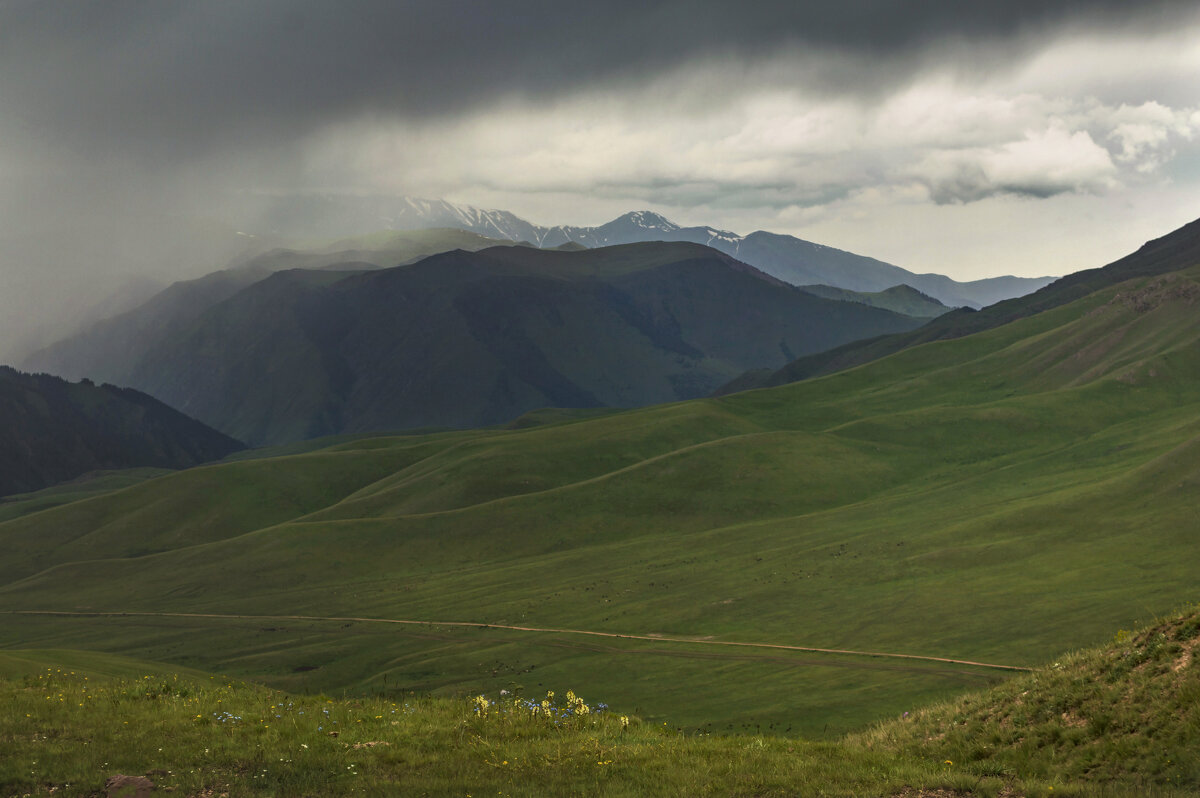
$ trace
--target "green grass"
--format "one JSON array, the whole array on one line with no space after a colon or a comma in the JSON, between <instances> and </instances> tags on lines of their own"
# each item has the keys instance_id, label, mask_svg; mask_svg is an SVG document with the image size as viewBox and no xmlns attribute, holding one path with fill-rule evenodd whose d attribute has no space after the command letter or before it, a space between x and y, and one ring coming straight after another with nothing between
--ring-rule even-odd
<instances>
[{"instance_id":1,"label":"green grass","mask_svg":"<svg viewBox=\"0 0 1200 798\"><path fill-rule=\"evenodd\" d=\"M1104 647L1067 653L1047 667L984 693L975 693L914 713L902 722L890 722L850 739L850 744L898 753L918 760L943 757L971 772L1063 784L1122 785L1133 793L1171 786L1185 793L1200 791L1200 665L1194 659L1200 640L1200 617L1194 608L1133 632L1121 631Z\"/></svg>"},{"instance_id":2,"label":"green grass","mask_svg":"<svg viewBox=\"0 0 1200 798\"><path fill-rule=\"evenodd\" d=\"M5 496L0 501L0 522L11 520L22 516L129 487L143 481L172 473L169 469L147 468L138 468L115 471L96 472L71 481L30 493Z\"/></svg>"},{"instance_id":3,"label":"green grass","mask_svg":"<svg viewBox=\"0 0 1200 798\"><path fill-rule=\"evenodd\" d=\"M133 677L107 678L55 664L0 682L5 711L0 727L7 754L0 764L0 790L7 794L88 794L101 791L106 780L118 774L148 776L159 790L191 795L480 795L577 795L780 794L815 788L828 795L853 795L863 786L902 782L916 773L928 777L932 767L898 767L891 757L862 750L847 755L832 744L806 743L763 736L739 738L690 736L586 702L587 714L568 701L566 690L520 697L493 695L482 713L479 702L398 695L390 699L333 700L320 696L297 696L238 683L171 674L149 664ZM25 654L20 663L31 667L36 658ZM881 780L884 769L898 772Z\"/></svg>"},{"instance_id":4,"label":"green grass","mask_svg":"<svg viewBox=\"0 0 1200 798\"><path fill-rule=\"evenodd\" d=\"M0 793L18 795L93 795L117 774L148 777L160 791L192 796L484 795L1007 796L1184 796L1200 789L1200 667L1194 656L1200 642L1200 615L1191 609L1132 633L1123 631L1103 647L1068 654L1048 666L1000 685L877 723L864 732L826 741L798 740L764 730L736 733L688 732L673 723L645 719L590 688L577 697L568 687L438 698L393 689L382 696L345 699L285 692L193 671L175 671L161 664L74 651L25 650L0 653L0 746Z\"/></svg>"},{"instance_id":5,"label":"green grass","mask_svg":"<svg viewBox=\"0 0 1200 798\"><path fill-rule=\"evenodd\" d=\"M3 563L0 611L183 612L269 616L310 615L491 623L927 655L1033 667L1192 598L1200 586L1195 495L1200 476L1200 332L1194 310L1197 269L1178 276L1133 282L981 335L919 347L854 370L780 388L587 418L544 413L545 426L348 439L184 472L0 524ZM601 692L647 719L685 728L831 737L1004 678L999 672L861 658L581 638L509 631L284 620L0 615L0 647L78 648L128 654L259 680L279 688L363 696L396 689L438 694L575 686Z\"/></svg>"}]
</instances>

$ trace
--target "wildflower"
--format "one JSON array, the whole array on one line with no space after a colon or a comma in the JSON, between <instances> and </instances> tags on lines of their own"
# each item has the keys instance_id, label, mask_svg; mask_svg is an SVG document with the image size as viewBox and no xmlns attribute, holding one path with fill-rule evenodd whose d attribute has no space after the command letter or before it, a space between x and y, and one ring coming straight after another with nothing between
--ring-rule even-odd
<instances>
[{"instance_id":1,"label":"wildflower","mask_svg":"<svg viewBox=\"0 0 1200 798\"><path fill-rule=\"evenodd\" d=\"M622 715L620 718L621 727L624 729L628 727L630 722L628 716Z\"/></svg>"}]
</instances>

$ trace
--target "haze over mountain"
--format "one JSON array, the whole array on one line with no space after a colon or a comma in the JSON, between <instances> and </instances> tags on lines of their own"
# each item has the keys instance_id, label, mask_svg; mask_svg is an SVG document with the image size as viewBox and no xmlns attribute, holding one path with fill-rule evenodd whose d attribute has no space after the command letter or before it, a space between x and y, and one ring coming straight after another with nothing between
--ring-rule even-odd
<instances>
[{"instance_id":1,"label":"haze over mountain","mask_svg":"<svg viewBox=\"0 0 1200 798\"><path fill-rule=\"evenodd\" d=\"M70 379L86 378L126 385L135 365L151 345L193 322L203 311L275 272L290 269L376 269L411 262L424 256L452 249L472 251L510 243L458 229L425 229L410 231L376 231L371 234L322 242L305 249L279 247L238 257L230 267L198 278L174 283L129 310L86 325L82 329L25 357L19 365L28 371L46 372Z\"/></svg>"},{"instance_id":2,"label":"haze over mountain","mask_svg":"<svg viewBox=\"0 0 1200 798\"><path fill-rule=\"evenodd\" d=\"M573 251L554 251L497 246L474 254L456 249L403 267L379 270L290 269L256 280L257 273L236 270L175 287L146 308L45 353L41 368L65 363L91 374L103 363L109 380L134 386L251 444L277 443L330 434L430 426L476 426L504 422L537 407L629 407L701 396L750 367L775 364L852 339L915 327L921 320L864 304L823 299L783 283L708 247L676 241Z\"/></svg>"},{"instance_id":3,"label":"haze over mountain","mask_svg":"<svg viewBox=\"0 0 1200 798\"><path fill-rule=\"evenodd\" d=\"M220 458L242 449L244 445L176 411L157 400L135 390L86 382L72 383L44 374L30 375L0 365L0 496L32 491L97 470L122 469L144 466L179 469Z\"/></svg>"},{"instance_id":4,"label":"haze over mountain","mask_svg":"<svg viewBox=\"0 0 1200 798\"><path fill-rule=\"evenodd\" d=\"M528 242L550 249L573 241L589 248L648 241L687 241L712 247L794 285L821 284L863 292L879 292L904 283L950 306L981 307L1006 298L1023 295L1050 282L1053 278L995 277L961 283L938 274L917 274L882 261L806 241L792 236L759 231L744 236L706 226L682 227L651 211L631 211L605 224L592 227L534 225L508 211L483 209L441 201L396 197L366 197L325 194L275 197L258 223L273 234L294 237L306 234L337 235L337 230L363 234L384 227L400 230L436 227L456 227L488 236Z\"/></svg>"}]
</instances>

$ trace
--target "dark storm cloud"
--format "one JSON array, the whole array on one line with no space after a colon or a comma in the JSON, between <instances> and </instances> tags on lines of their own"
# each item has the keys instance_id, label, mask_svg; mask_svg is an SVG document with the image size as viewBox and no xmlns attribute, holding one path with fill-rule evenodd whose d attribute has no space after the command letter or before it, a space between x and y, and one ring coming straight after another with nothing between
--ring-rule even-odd
<instances>
[{"instance_id":1,"label":"dark storm cloud","mask_svg":"<svg viewBox=\"0 0 1200 798\"><path fill-rule=\"evenodd\" d=\"M709 57L759 58L786 46L840 52L855 68L805 76L821 83L850 82L864 88L902 77L929 44L949 39L1000 42L1043 37L1067 24L1111 26L1156 25L1190 3L1170 2L999 0L912 3L907 0L751 3L720 1L566 3L541 0L404 2L165 2L55 2L51 0L0 0L0 100L10 132L88 152L135 151L142 160L168 162L227 147L295 140L322 123L360 113L420 116L454 113L513 94L537 101L598 83L633 80ZM829 86L844 91L857 86Z\"/></svg>"}]
</instances>

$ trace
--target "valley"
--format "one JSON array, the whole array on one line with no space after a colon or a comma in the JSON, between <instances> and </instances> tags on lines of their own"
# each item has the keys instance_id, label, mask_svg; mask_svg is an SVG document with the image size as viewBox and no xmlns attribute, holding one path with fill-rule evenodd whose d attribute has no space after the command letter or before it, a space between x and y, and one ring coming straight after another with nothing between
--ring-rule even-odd
<instances>
[{"instance_id":1,"label":"valley","mask_svg":"<svg viewBox=\"0 0 1200 798\"><path fill-rule=\"evenodd\" d=\"M1196 270L1124 281L1068 304L976 335L916 347L853 370L776 388L590 417L552 416L489 429L330 440L183 472L5 522L0 535L8 549L0 605L4 611L56 611L65 616L9 615L1 632L3 644L131 653L301 690L462 692L585 681L611 696L618 690L643 716L699 728L790 727L793 734L837 734L1003 676L951 663L875 661L817 652L713 651L713 646L619 638L593 643L550 632L532 643L504 625L891 653L1032 667L1177 604L1194 590L1197 462ZM432 620L485 626L399 629L355 621L172 618L121 612ZM239 487L216 506L202 500L216 483ZM634 680L627 657L637 652Z\"/></svg>"}]
</instances>

